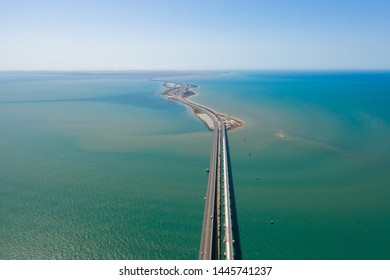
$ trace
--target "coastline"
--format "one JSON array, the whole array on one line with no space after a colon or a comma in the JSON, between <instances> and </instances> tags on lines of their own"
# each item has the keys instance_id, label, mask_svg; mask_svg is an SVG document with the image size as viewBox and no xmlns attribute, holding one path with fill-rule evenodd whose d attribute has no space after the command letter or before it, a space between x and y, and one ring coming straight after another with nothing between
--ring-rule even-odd
<instances>
[{"instance_id":1,"label":"coastline","mask_svg":"<svg viewBox=\"0 0 390 280\"><path fill-rule=\"evenodd\" d=\"M191 101L188 99L199 94L191 89L198 88L198 85L187 84L172 82L168 82L164 81L163 85L166 89L161 95L170 100L177 101L189 107L194 115L202 122L207 126L209 130L214 130L214 123L210 114L217 116L224 124L227 130L231 130L237 128L242 127L244 123L243 121L237 118L219 112L213 109L197 103Z\"/></svg>"}]
</instances>

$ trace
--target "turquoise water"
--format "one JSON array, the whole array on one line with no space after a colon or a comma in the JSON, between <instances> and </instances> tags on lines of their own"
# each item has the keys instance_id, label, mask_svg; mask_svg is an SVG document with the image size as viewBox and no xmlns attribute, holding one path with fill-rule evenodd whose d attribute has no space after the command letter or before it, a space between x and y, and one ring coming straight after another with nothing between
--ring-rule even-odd
<instances>
[{"instance_id":1,"label":"turquoise water","mask_svg":"<svg viewBox=\"0 0 390 280\"><path fill-rule=\"evenodd\" d=\"M198 255L207 177L212 134L181 105L160 98L161 84L148 78L176 74L143 72L139 73L0 73L0 259L196 259ZM165 79L190 82L200 86L194 100L244 120L245 126L229 133L232 170L238 217L241 252L244 259L390 259L390 113L387 108L390 100L390 72L280 72L233 71L219 75L199 75L170 77Z\"/></svg>"},{"instance_id":2,"label":"turquoise water","mask_svg":"<svg viewBox=\"0 0 390 280\"><path fill-rule=\"evenodd\" d=\"M195 82L201 86L198 100L224 112L230 112L245 120L245 128L230 133L230 145L243 259L390 259L390 173L390 112L387 107L390 102L390 73L308 72L238 72L215 79L199 79Z\"/></svg>"}]
</instances>

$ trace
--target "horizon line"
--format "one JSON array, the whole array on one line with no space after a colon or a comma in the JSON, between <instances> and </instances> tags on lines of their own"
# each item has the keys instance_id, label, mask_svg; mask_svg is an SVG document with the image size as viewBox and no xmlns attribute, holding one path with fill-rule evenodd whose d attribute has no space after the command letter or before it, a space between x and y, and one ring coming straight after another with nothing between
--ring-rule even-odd
<instances>
[{"instance_id":1,"label":"horizon line","mask_svg":"<svg viewBox=\"0 0 390 280\"><path fill-rule=\"evenodd\" d=\"M51 72L55 73L78 72L138 72L215 72L238 71L270 71L268 72L277 71L320 71L325 72L330 71L334 72L338 71L343 72L360 72L364 71L368 72L375 71L390 71L390 67L388 68L234 68L214 69L210 68L210 69L171 69L0 69L0 72Z\"/></svg>"}]
</instances>

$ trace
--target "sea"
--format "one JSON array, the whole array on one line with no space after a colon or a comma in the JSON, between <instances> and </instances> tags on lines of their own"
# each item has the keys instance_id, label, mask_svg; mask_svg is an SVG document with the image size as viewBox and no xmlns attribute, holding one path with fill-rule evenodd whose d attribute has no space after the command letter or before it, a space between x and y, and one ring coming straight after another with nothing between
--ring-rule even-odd
<instances>
[{"instance_id":1,"label":"sea","mask_svg":"<svg viewBox=\"0 0 390 280\"><path fill-rule=\"evenodd\" d=\"M139 71L117 72L0 72L0 259L70 259L189 260L198 258L210 156L213 133L182 104L162 98L163 81L191 83L198 86L192 100L242 120L245 126L228 132L235 219L235 253L237 258L249 260L329 260L390 259L390 71L229 71L155 72Z\"/></svg>"}]
</instances>

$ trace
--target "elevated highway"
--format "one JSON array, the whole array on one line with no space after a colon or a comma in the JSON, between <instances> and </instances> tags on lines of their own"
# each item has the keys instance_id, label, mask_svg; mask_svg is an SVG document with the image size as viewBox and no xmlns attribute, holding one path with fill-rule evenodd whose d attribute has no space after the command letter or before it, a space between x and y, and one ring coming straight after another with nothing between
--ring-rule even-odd
<instances>
[{"instance_id":1,"label":"elevated highway","mask_svg":"<svg viewBox=\"0 0 390 280\"><path fill-rule=\"evenodd\" d=\"M196 86L187 84L171 83L164 83L168 90L162 94L168 98L175 100L188 106L195 112L206 114L212 119L213 125L208 128L214 130L214 135L210 158L208 185L205 198L205 206L199 254L199 259L204 260L214 260L221 259L234 260L234 244L232 228L230 193L229 174L229 168L227 156L228 147L226 138L227 130L241 126L242 122L227 115L219 113L208 107L191 101L184 97L187 91Z\"/></svg>"}]
</instances>

